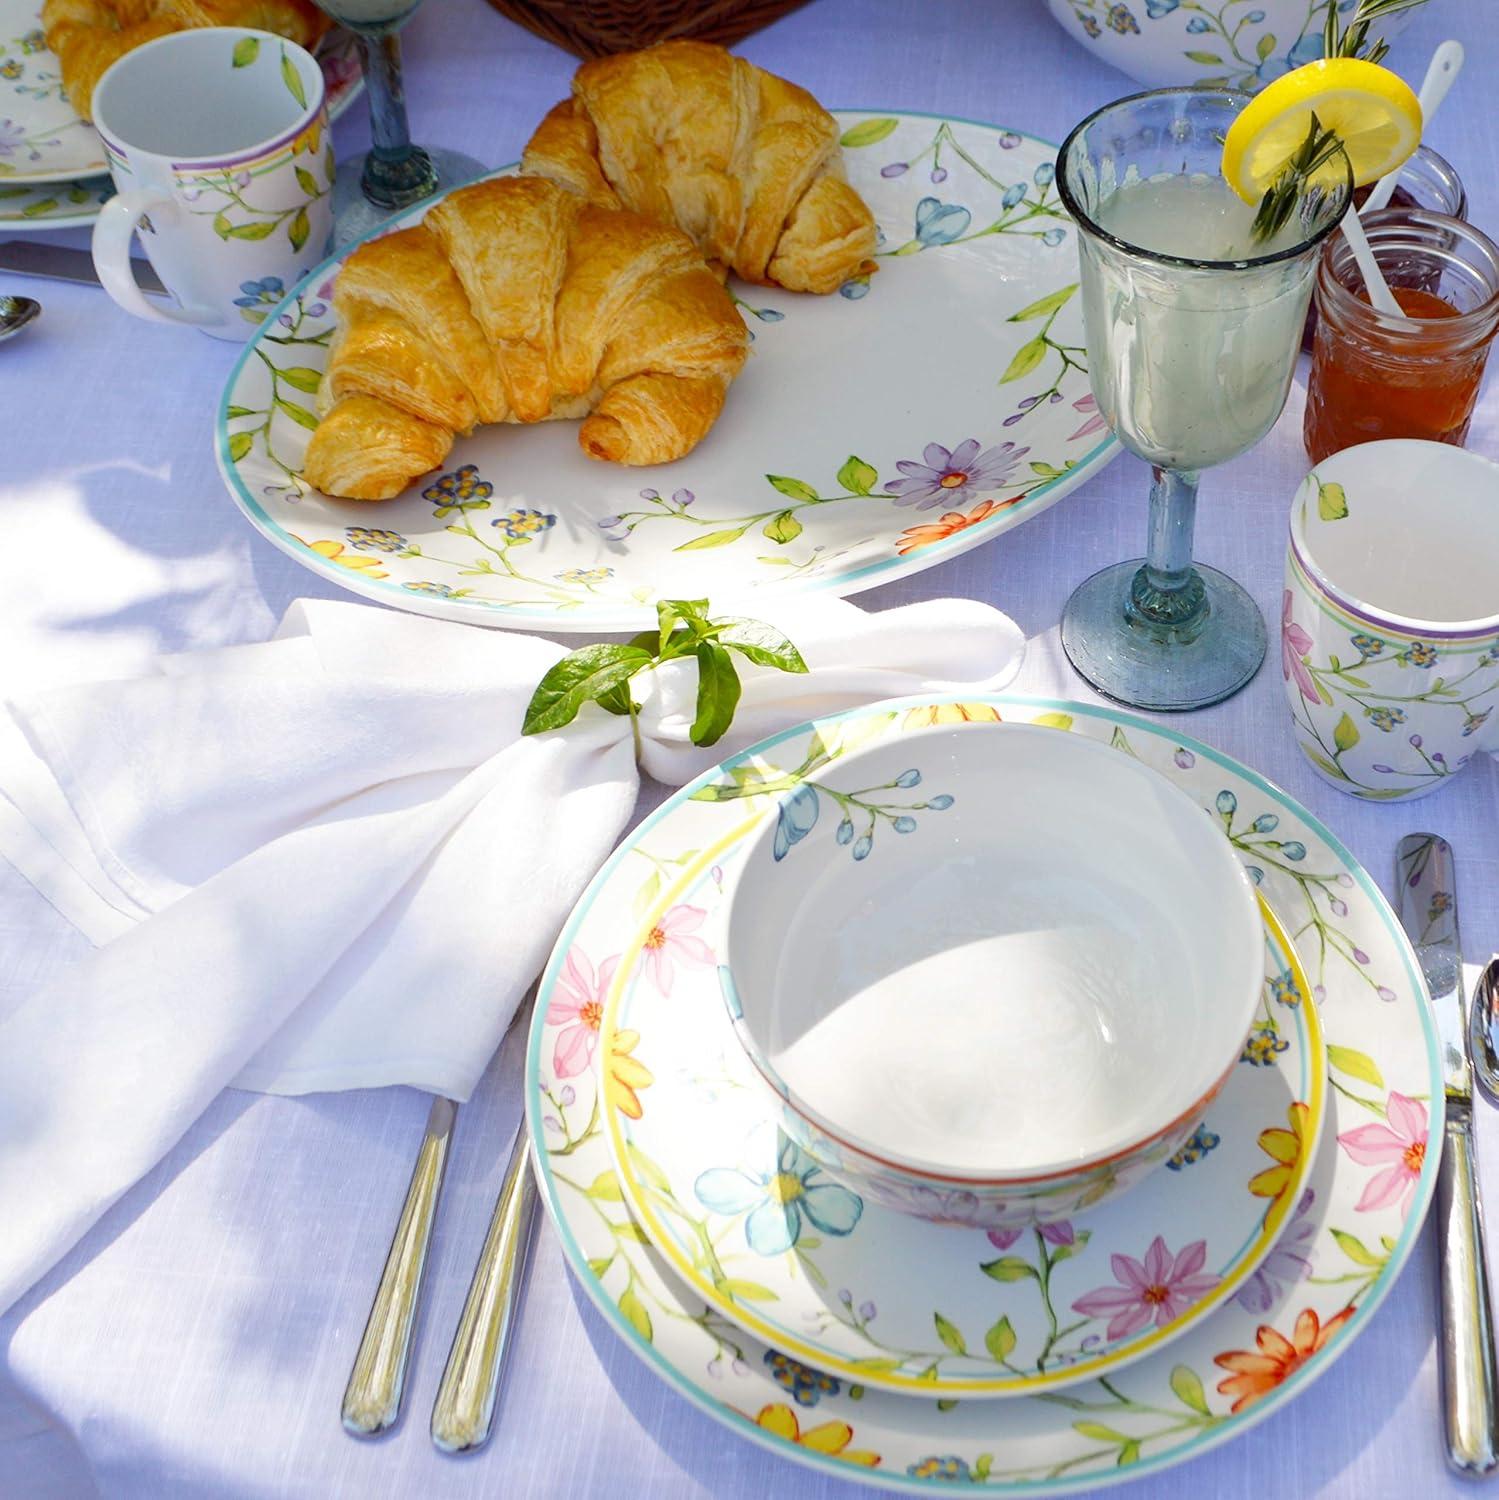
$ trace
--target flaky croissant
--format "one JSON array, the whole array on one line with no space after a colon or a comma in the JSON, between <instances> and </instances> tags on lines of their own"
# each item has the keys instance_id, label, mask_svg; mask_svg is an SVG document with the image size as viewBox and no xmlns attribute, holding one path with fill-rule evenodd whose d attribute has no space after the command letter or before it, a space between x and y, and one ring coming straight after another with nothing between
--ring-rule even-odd
<instances>
[{"instance_id":1,"label":"flaky croissant","mask_svg":"<svg viewBox=\"0 0 1499 1500\"><path fill-rule=\"evenodd\" d=\"M421 224L363 244L341 267L332 298L338 325L318 399L324 414L307 448L303 476L325 494L360 500L388 499L444 460L455 436L480 424L583 417L578 443L590 457L633 465L664 463L690 452L717 419L727 387L745 360L749 338L731 299L684 234L627 212L597 208L542 178L505 177L462 187L429 209Z\"/></svg>"},{"instance_id":2,"label":"flaky croissant","mask_svg":"<svg viewBox=\"0 0 1499 1500\"><path fill-rule=\"evenodd\" d=\"M711 44L672 40L646 50L588 62L574 76L572 97L552 108L523 152L522 173L550 178L600 206L622 207L683 229L710 261L752 282L818 293L833 292L875 250L874 216L844 178L837 122L808 92Z\"/></svg>"},{"instance_id":3,"label":"flaky croissant","mask_svg":"<svg viewBox=\"0 0 1499 1500\"><path fill-rule=\"evenodd\" d=\"M70 103L82 118L91 119L92 92L103 72L122 55L144 43L173 32L198 27L240 26L276 33L311 49L330 25L328 17L309 0L44 0L41 17L48 47L59 59L62 81Z\"/></svg>"}]
</instances>

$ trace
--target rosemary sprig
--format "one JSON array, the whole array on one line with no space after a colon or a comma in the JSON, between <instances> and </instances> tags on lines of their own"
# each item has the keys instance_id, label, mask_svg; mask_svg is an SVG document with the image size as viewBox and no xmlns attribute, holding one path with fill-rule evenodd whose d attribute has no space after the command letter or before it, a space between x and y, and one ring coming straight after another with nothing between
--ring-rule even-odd
<instances>
[{"instance_id":1,"label":"rosemary sprig","mask_svg":"<svg viewBox=\"0 0 1499 1500\"><path fill-rule=\"evenodd\" d=\"M1268 241L1289 221L1308 185L1318 171L1343 150L1341 139L1332 130L1323 128L1314 111L1307 136L1263 195L1252 226L1252 236L1258 242Z\"/></svg>"},{"instance_id":2,"label":"rosemary sprig","mask_svg":"<svg viewBox=\"0 0 1499 1500\"><path fill-rule=\"evenodd\" d=\"M1373 63L1380 63L1389 50L1386 42L1380 38L1372 47L1367 46L1370 23L1422 4L1427 0L1361 0L1345 28L1339 30L1338 7L1336 0L1329 1L1324 32L1324 57L1362 58Z\"/></svg>"}]
</instances>

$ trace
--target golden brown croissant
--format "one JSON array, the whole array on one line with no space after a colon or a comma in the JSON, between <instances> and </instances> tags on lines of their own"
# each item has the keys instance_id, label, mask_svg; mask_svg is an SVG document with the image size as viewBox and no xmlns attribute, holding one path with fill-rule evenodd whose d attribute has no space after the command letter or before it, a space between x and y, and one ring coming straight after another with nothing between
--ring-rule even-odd
<instances>
[{"instance_id":1,"label":"golden brown croissant","mask_svg":"<svg viewBox=\"0 0 1499 1500\"><path fill-rule=\"evenodd\" d=\"M311 49L329 27L329 18L309 0L44 0L41 16L48 47L57 55L68 100L83 119L91 119L92 91L105 70L122 55L140 45L172 32L198 27L241 26L276 33Z\"/></svg>"},{"instance_id":2,"label":"golden brown croissant","mask_svg":"<svg viewBox=\"0 0 1499 1500\"><path fill-rule=\"evenodd\" d=\"M339 271L332 300L338 323L318 400L324 414L307 447L303 476L325 494L363 500L390 498L445 459L455 436L479 424L584 417L578 443L590 457L632 465L664 463L688 453L712 426L747 353L748 336L729 296L682 233L626 212L599 208L541 178L506 177L462 187L431 208L421 224L363 244Z\"/></svg>"},{"instance_id":3,"label":"golden brown croissant","mask_svg":"<svg viewBox=\"0 0 1499 1500\"><path fill-rule=\"evenodd\" d=\"M835 291L875 249L875 224L870 210L844 179L836 121L808 92L710 44L673 40L640 52L587 62L574 76L572 97L551 109L525 148L521 171L556 181L598 205L623 207L683 229L708 259L749 281L820 293Z\"/></svg>"}]
</instances>

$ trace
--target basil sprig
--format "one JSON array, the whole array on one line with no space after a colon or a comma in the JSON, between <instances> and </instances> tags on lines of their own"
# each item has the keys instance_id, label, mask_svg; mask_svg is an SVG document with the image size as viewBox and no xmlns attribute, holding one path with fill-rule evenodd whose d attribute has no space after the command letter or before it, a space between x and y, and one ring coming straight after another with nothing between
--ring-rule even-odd
<instances>
[{"instance_id":1,"label":"basil sprig","mask_svg":"<svg viewBox=\"0 0 1499 1500\"><path fill-rule=\"evenodd\" d=\"M639 751L638 708L628 686L637 673L681 657L695 656L698 666L698 693L690 737L695 746L713 746L731 725L742 689L733 656L789 673L807 673L807 664L790 640L766 622L735 616L709 618L709 600L665 600L658 602L658 630L639 633L629 643L599 643L576 650L555 664L541 679L526 710L521 733L531 735L563 727L573 721L583 704L593 700L612 713L630 716Z\"/></svg>"}]
</instances>

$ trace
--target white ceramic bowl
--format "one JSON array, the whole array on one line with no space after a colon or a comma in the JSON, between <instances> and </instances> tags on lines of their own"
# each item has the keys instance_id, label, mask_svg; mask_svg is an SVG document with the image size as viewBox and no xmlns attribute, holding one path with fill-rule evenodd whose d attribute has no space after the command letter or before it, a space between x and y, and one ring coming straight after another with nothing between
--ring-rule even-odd
<instances>
[{"instance_id":1,"label":"white ceramic bowl","mask_svg":"<svg viewBox=\"0 0 1499 1500\"><path fill-rule=\"evenodd\" d=\"M1136 1181L1184 1141L1236 1062L1260 998L1264 938L1253 888L1217 822L1174 786L1127 753L1054 728L975 722L895 734L836 758L787 795L747 852L728 904L723 992L743 1047L783 1103L783 1130L830 1170L878 1201L932 1218L952 1218L953 1194L963 1195L965 1217L992 1227L1065 1216Z\"/></svg>"},{"instance_id":2,"label":"white ceramic bowl","mask_svg":"<svg viewBox=\"0 0 1499 1500\"><path fill-rule=\"evenodd\" d=\"M1322 40L1328 0L1204 0L1188 6L1177 0L1046 0L1052 14L1063 29L1104 60L1145 85L1211 84L1255 91L1283 73L1323 55ZM1415 12L1405 11L1383 18L1373 30L1388 42L1407 25Z\"/></svg>"}]
</instances>

